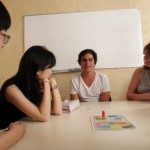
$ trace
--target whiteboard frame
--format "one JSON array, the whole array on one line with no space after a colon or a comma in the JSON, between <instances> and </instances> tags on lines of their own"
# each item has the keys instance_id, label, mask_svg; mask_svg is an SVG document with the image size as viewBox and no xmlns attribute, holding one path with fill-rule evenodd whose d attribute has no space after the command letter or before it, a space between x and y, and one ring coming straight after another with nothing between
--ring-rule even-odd
<instances>
[{"instance_id":1,"label":"whiteboard frame","mask_svg":"<svg viewBox=\"0 0 150 150\"><path fill-rule=\"evenodd\" d=\"M54 68L54 70L59 72L78 71L80 67L77 62L78 55L81 50L89 48L95 50L98 56L98 61L96 65L96 69L105 68L114 68L135 67L143 65L142 52L143 46L142 41L142 37L140 19L140 13L138 9L121 9L119 10L106 10L102 11L80 12L71 13L51 14L28 16L24 16L24 42L25 52L31 45L41 45L45 46L55 54L57 60L57 64Z\"/></svg>"}]
</instances>

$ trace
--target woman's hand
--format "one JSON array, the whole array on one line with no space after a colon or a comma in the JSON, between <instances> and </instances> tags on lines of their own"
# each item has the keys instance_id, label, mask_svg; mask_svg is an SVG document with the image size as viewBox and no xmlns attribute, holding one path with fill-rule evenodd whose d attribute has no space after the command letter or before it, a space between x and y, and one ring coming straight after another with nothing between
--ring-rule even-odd
<instances>
[{"instance_id":1,"label":"woman's hand","mask_svg":"<svg viewBox=\"0 0 150 150\"><path fill-rule=\"evenodd\" d=\"M45 83L46 82L50 84L50 80L48 79L40 79L39 81L41 92L43 92L43 88Z\"/></svg>"},{"instance_id":2,"label":"woman's hand","mask_svg":"<svg viewBox=\"0 0 150 150\"><path fill-rule=\"evenodd\" d=\"M56 80L54 78L50 78L49 80L50 82L50 86L51 90L58 89L58 86Z\"/></svg>"}]
</instances>

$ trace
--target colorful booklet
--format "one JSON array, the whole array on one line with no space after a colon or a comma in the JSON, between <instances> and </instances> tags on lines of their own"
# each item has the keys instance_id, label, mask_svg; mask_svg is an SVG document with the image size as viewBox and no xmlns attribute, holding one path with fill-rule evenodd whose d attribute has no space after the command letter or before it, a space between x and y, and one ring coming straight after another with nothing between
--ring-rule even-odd
<instances>
[{"instance_id":1,"label":"colorful booklet","mask_svg":"<svg viewBox=\"0 0 150 150\"><path fill-rule=\"evenodd\" d=\"M96 115L95 116L91 116L90 118L93 132L94 131L103 130L116 130L121 129L134 128L136 127L123 116L121 115L105 115L107 116L99 115L101 116Z\"/></svg>"}]
</instances>

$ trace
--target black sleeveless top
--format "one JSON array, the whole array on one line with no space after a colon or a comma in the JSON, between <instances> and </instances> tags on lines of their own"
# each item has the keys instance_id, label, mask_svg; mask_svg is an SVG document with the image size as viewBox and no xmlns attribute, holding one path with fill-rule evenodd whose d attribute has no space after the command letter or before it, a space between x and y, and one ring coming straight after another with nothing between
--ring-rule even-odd
<instances>
[{"instance_id":1,"label":"black sleeveless top","mask_svg":"<svg viewBox=\"0 0 150 150\"><path fill-rule=\"evenodd\" d=\"M16 107L16 106L9 102L4 99L2 99L4 100L0 99L0 129L3 129L8 127L10 123L17 121L26 116L26 114L25 114Z\"/></svg>"}]
</instances>

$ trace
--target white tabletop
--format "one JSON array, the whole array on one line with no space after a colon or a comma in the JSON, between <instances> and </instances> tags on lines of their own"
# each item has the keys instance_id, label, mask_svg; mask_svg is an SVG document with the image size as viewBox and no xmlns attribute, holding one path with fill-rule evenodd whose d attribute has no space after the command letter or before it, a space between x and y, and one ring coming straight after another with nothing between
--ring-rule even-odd
<instances>
[{"instance_id":1,"label":"white tabletop","mask_svg":"<svg viewBox=\"0 0 150 150\"><path fill-rule=\"evenodd\" d=\"M26 122L27 126L27 131L24 137L20 141L10 148L10 150L150 150L150 102L143 102L115 101L110 102L82 102L79 108L70 113L64 113L60 116L51 116L50 121L42 123L38 122ZM111 130L97 131L93 132L90 120L90 115L101 115L102 110L106 111L106 115L109 114L121 114L136 126L136 128L120 130Z\"/></svg>"}]
</instances>

